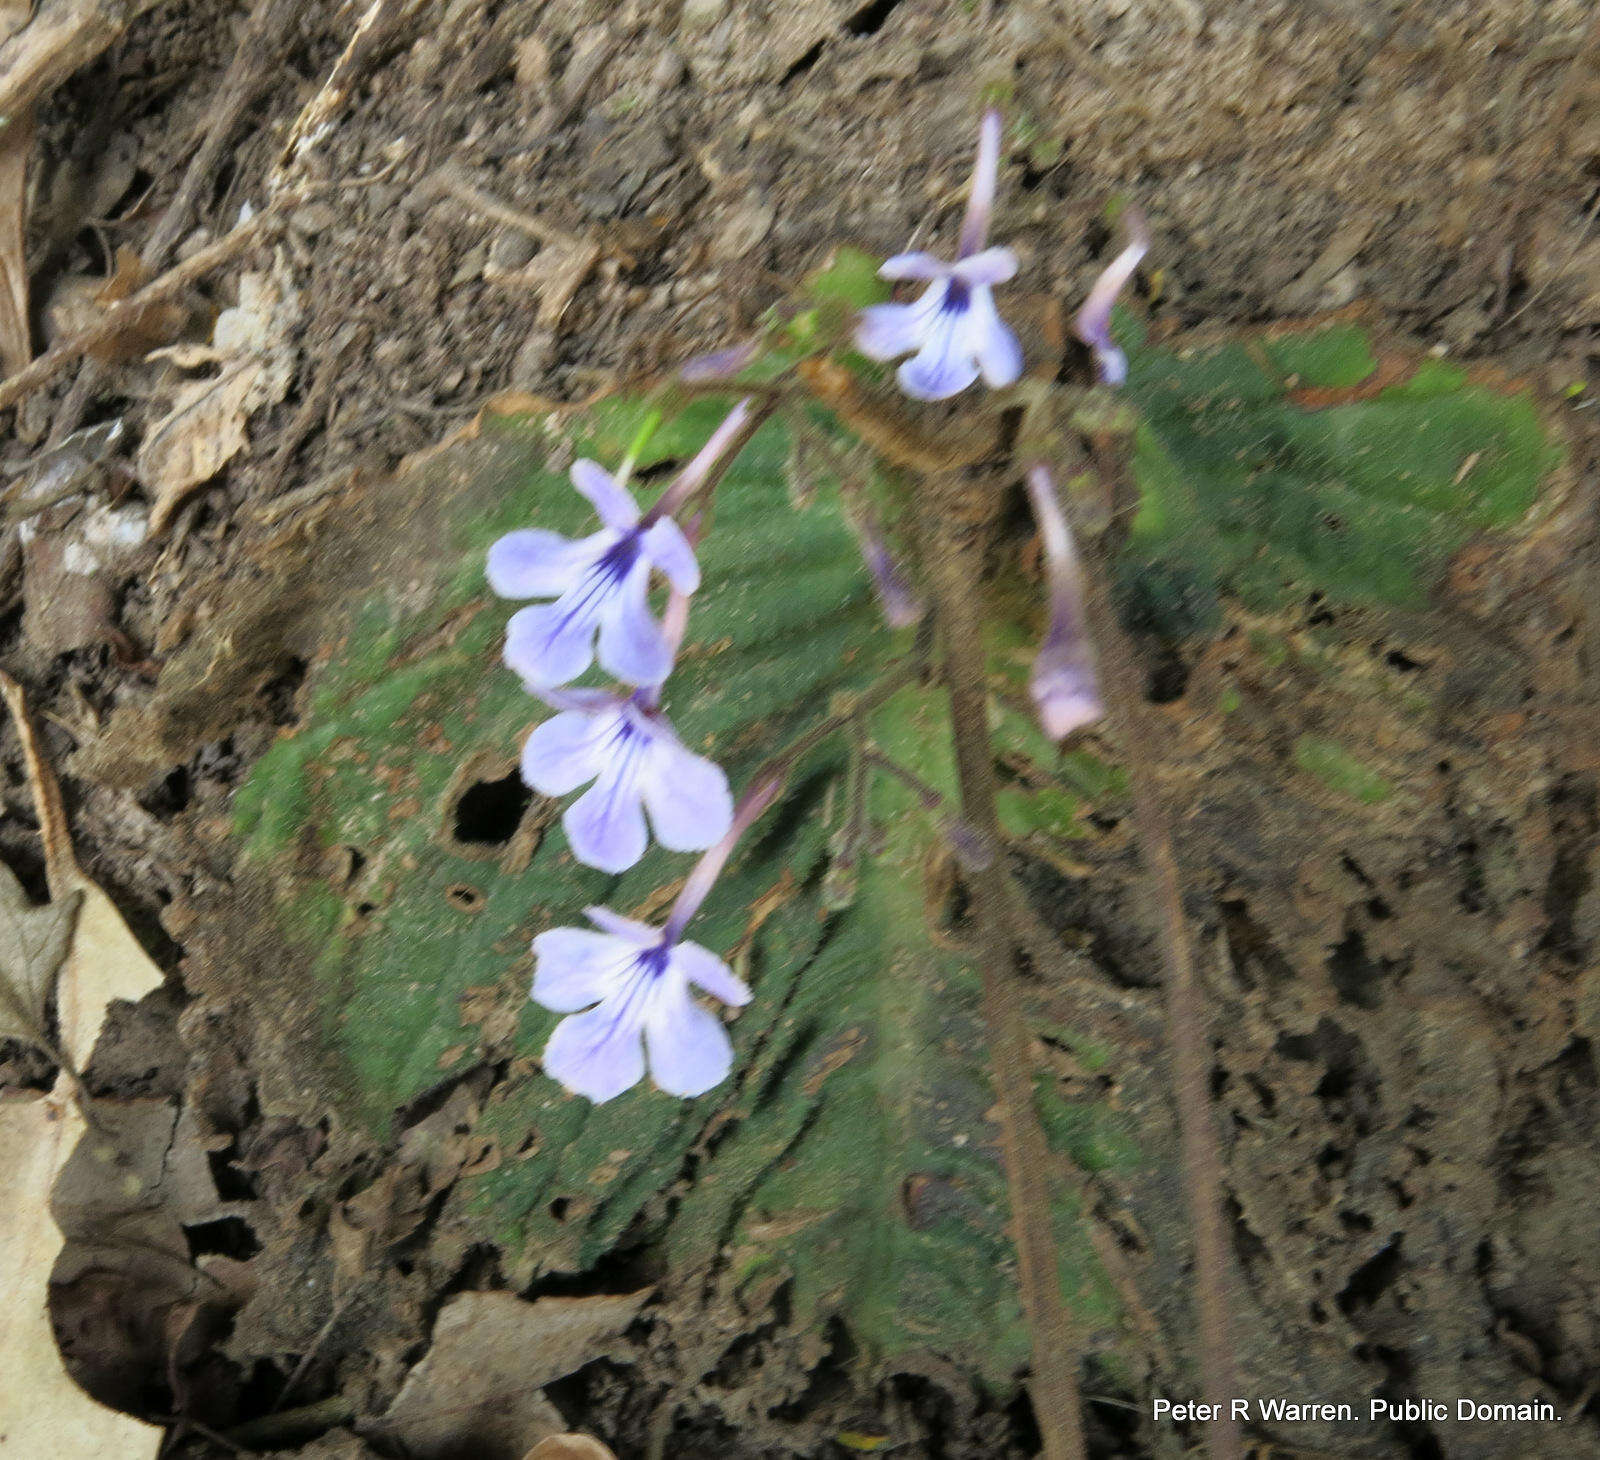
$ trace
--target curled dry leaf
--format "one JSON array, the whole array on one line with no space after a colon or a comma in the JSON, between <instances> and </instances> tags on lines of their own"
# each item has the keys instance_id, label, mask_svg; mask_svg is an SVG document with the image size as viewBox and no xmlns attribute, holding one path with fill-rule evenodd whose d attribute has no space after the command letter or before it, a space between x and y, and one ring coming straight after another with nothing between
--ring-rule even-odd
<instances>
[{"instance_id":1,"label":"curled dry leaf","mask_svg":"<svg viewBox=\"0 0 1600 1460\"><path fill-rule=\"evenodd\" d=\"M0 1390L0 1457L8 1457L116 1455L121 1460L140 1460L157 1454L162 1431L90 1400L67 1374L58 1351L47 1308L48 1281L63 1238L51 1215L51 1191L86 1127L74 1098L75 1080L64 1070L50 1094L42 1097L0 1100L0 1168L7 1176L0 1188L0 1352L5 1355L6 1386ZM138 999L163 981L104 893L79 869L67 836L59 789L36 740L19 684L0 673L0 690L15 717L38 810L52 902L44 909L19 908L15 897L10 902L13 950L35 961L26 981L35 990L55 982L59 1048L74 1068L85 1064L113 999ZM67 914L57 910L78 902L78 918L52 967Z\"/></svg>"},{"instance_id":2,"label":"curled dry leaf","mask_svg":"<svg viewBox=\"0 0 1600 1460\"><path fill-rule=\"evenodd\" d=\"M429 1352L411 1372L391 1408L373 1430L404 1445L407 1454L425 1460L470 1453L481 1460L521 1460L533 1444L562 1433L566 1424L540 1388L605 1355L611 1342L632 1322L652 1290L633 1293L574 1298L546 1297L530 1303L507 1292L465 1292L452 1298L439 1314Z\"/></svg>"},{"instance_id":3,"label":"curled dry leaf","mask_svg":"<svg viewBox=\"0 0 1600 1460\"><path fill-rule=\"evenodd\" d=\"M239 304L219 314L210 344L179 344L151 353L150 360L164 360L183 371L215 366L216 373L204 379L181 381L174 391L172 408L147 434L136 461L135 474L152 498L151 529L160 534L191 491L211 478L247 444L247 423L253 412L284 399L293 376L296 352L287 339L300 304L280 262L270 274L245 273L239 281Z\"/></svg>"},{"instance_id":4,"label":"curled dry leaf","mask_svg":"<svg viewBox=\"0 0 1600 1460\"><path fill-rule=\"evenodd\" d=\"M590 1436L574 1433L549 1436L537 1444L525 1455L524 1460L617 1460L613 1450Z\"/></svg>"}]
</instances>

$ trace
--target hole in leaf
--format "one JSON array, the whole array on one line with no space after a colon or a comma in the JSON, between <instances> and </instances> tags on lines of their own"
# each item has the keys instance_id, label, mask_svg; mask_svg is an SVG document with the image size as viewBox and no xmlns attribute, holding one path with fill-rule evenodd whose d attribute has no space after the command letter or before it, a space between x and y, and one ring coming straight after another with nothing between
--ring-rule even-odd
<instances>
[{"instance_id":1,"label":"hole in leaf","mask_svg":"<svg viewBox=\"0 0 1600 1460\"><path fill-rule=\"evenodd\" d=\"M451 905L464 912L472 913L480 910L484 906L485 898L479 890L467 884L459 883L447 889L445 896Z\"/></svg>"},{"instance_id":2,"label":"hole in leaf","mask_svg":"<svg viewBox=\"0 0 1600 1460\"><path fill-rule=\"evenodd\" d=\"M183 1230L192 1258L207 1254L216 1254L243 1261L252 1258L260 1252L261 1246L249 1224L242 1218L234 1216L221 1218L213 1221L184 1226Z\"/></svg>"},{"instance_id":3,"label":"hole in leaf","mask_svg":"<svg viewBox=\"0 0 1600 1460\"><path fill-rule=\"evenodd\" d=\"M478 781L467 787L456 804L453 820L453 833L459 843L499 847L510 841L532 800L532 793L523 783L518 772L514 771L496 780Z\"/></svg>"}]
</instances>

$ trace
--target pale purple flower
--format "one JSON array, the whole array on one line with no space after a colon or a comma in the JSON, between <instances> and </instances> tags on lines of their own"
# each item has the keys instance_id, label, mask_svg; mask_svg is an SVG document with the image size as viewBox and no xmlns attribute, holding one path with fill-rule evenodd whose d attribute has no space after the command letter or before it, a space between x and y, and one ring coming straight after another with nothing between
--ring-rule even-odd
<instances>
[{"instance_id":1,"label":"pale purple flower","mask_svg":"<svg viewBox=\"0 0 1600 1460\"><path fill-rule=\"evenodd\" d=\"M532 941L537 964L530 997L547 1009L568 1014L553 1031L542 1056L545 1072L571 1091L601 1104L637 1084L648 1066L655 1084L669 1095L693 1098L724 1080L733 1062L731 1042L719 1019L691 997L695 987L728 1004L741 1007L752 997L747 987L709 949L595 906L586 914L602 932L563 927L542 933Z\"/></svg>"},{"instance_id":2,"label":"pale purple flower","mask_svg":"<svg viewBox=\"0 0 1600 1460\"><path fill-rule=\"evenodd\" d=\"M734 1007L749 1002L750 991L713 952L682 938L683 931L710 891L740 836L775 798L782 785L782 776L771 776L744 795L724 836L695 864L661 930L594 906L585 911L600 932L565 927L544 932L532 940L536 963L531 999L550 1010L568 1014L553 1032L543 1054L544 1071L569 1090L602 1104L638 1083L648 1067L656 1085L668 1094L687 1098L704 1093L726 1078L732 1062L731 1041L718 1018L695 1001L690 990L696 988Z\"/></svg>"},{"instance_id":3,"label":"pale purple flower","mask_svg":"<svg viewBox=\"0 0 1600 1460\"><path fill-rule=\"evenodd\" d=\"M498 539L488 551L487 575L491 588L502 597L555 600L518 611L508 623L504 660L534 691L563 686L586 671L595 658L615 677L633 686L657 686L669 676L676 648L650 611L648 596L652 569L659 570L677 594L687 596L698 588L700 575L693 547L671 516L701 483L749 419L749 400L739 402L674 482L643 516L622 481L589 459L574 461L569 474L574 485L594 506L603 526L600 531L577 541L544 529L516 530Z\"/></svg>"},{"instance_id":4,"label":"pale purple flower","mask_svg":"<svg viewBox=\"0 0 1600 1460\"><path fill-rule=\"evenodd\" d=\"M1051 474L1044 464L1036 464L1027 472L1026 483L1045 554L1049 609L1049 624L1030 676L1030 690L1043 730L1056 740L1104 716L1095 659L1085 620L1082 576L1070 527L1057 498Z\"/></svg>"},{"instance_id":5,"label":"pale purple flower","mask_svg":"<svg viewBox=\"0 0 1600 1460\"><path fill-rule=\"evenodd\" d=\"M896 372L902 391L917 400L940 400L956 395L981 377L991 389L1013 384L1022 373L1022 352L1015 335L1000 318L993 299L992 287L1013 277L1019 268L1015 254L1005 247L983 248L996 184L1001 137L1001 118L994 108L984 114L969 201L954 264L926 252L908 252L889 258L878 271L884 279L928 281L929 287L915 303L884 303L862 310L855 335L856 348L873 360L885 361L912 354Z\"/></svg>"},{"instance_id":6,"label":"pale purple flower","mask_svg":"<svg viewBox=\"0 0 1600 1460\"><path fill-rule=\"evenodd\" d=\"M699 570L692 548L669 515L644 519L626 488L594 461L579 459L571 468L572 483L595 507L603 525L600 531L577 541L545 529L523 529L506 534L489 548L488 581L496 593L507 598L549 598L555 601L519 610L509 621L503 658L531 689L565 685L588 669L597 654L602 667L629 685L659 684L670 673L672 653L648 605L651 568L659 569L678 592L692 593L699 584Z\"/></svg>"},{"instance_id":7,"label":"pale purple flower","mask_svg":"<svg viewBox=\"0 0 1600 1460\"><path fill-rule=\"evenodd\" d=\"M1130 206L1123 214L1131 240L1098 278L1075 318L1074 332L1093 351L1100 383L1119 387L1127 378L1127 361L1124 352L1113 342L1110 332L1111 312L1116 299L1149 249L1150 241L1147 225L1141 210Z\"/></svg>"},{"instance_id":8,"label":"pale purple flower","mask_svg":"<svg viewBox=\"0 0 1600 1460\"><path fill-rule=\"evenodd\" d=\"M657 842L673 852L706 850L727 832L734 809L725 774L718 766L684 746L650 694L641 691L627 697L601 690L578 690L545 695L561 711L532 730L522 752L522 776L528 786L548 796L563 796L592 781L592 787L568 807L562 819L572 851L579 862L609 873L625 871L639 860L647 847L646 815Z\"/></svg>"}]
</instances>

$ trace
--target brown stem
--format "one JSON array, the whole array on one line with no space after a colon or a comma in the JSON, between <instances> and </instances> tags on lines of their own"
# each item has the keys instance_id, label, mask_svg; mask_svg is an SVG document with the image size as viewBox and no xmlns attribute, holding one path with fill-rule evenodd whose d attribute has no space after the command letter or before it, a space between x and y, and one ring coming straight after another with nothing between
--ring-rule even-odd
<instances>
[{"instance_id":1,"label":"brown stem","mask_svg":"<svg viewBox=\"0 0 1600 1460\"><path fill-rule=\"evenodd\" d=\"M1222 1161L1210 1094L1211 1053L1172 837L1172 816L1156 781L1165 759L1164 735L1146 701L1140 664L1114 610L1102 551L1096 550L1085 563L1086 619L1098 654L1102 689L1112 728L1128 763L1134 827L1158 907L1167 1017L1182 1166L1194 1240L1201 1379L1206 1402L1218 1407L1206 1430L1211 1460L1239 1460L1242 1442L1239 1427L1230 1416L1230 1401L1237 1393L1227 1293L1228 1269L1222 1207ZM1090 455L1112 501L1119 497L1117 474L1125 453L1103 440L1093 444Z\"/></svg>"},{"instance_id":2,"label":"brown stem","mask_svg":"<svg viewBox=\"0 0 1600 1460\"><path fill-rule=\"evenodd\" d=\"M1077 1383L1081 1340L1060 1292L1059 1268L1051 1222L1048 1152L1034 1112L1026 1030L1013 993L1014 952L1008 928L1009 890L1004 867L998 864L967 874L979 944L978 960L993 1082L998 1099L1005 1170L1012 1206L1023 1304L1029 1327L1032 1357L1032 1397L1046 1460L1085 1460ZM998 842L991 748L987 723L981 629L977 610L982 547L976 533L962 528L958 503L965 484L958 475L927 478L918 497L924 564L932 585L943 642L962 815L982 835Z\"/></svg>"}]
</instances>

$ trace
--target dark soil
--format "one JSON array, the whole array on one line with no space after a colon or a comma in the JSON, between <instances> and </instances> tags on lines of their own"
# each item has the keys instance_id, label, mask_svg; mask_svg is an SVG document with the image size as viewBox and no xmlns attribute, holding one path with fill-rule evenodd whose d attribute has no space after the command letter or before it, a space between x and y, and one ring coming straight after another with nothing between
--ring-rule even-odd
<instances>
[{"instance_id":1,"label":"dark soil","mask_svg":"<svg viewBox=\"0 0 1600 1460\"><path fill-rule=\"evenodd\" d=\"M503 1284L496 1255L443 1228L425 1185L403 1240L345 1248L340 1301L328 1306L314 1271L331 1217L375 1182L374 1152L270 1107L235 1026L185 986L190 959L220 956L192 912L230 887L223 822L233 787L298 706L304 664L264 630L200 697L168 671L245 595L266 540L286 553L315 535L328 500L451 434L500 392L570 400L732 338L841 240L886 253L926 239L958 211L977 98L999 94L1013 128L995 233L1020 251L1031 290L1079 298L1108 243L1107 200L1137 198L1157 236L1146 279L1159 327L1175 331L1304 316L1361 302L1390 333L1528 381L1559 407L1573 467L1564 549L1467 586L1506 632L1361 646L1362 622L1342 623L1360 673L1428 683L1445 707L1428 741L1397 724L1373 731L1422 798L1356 829L1272 786L1289 725L1351 713L1291 668L1262 681L1226 733L1192 709L1198 685L1240 666L1225 639L1157 678L1158 698L1195 739L1193 813L1182 839L1217 1008L1215 1094L1226 1123L1243 1367L1258 1392L1326 1398L1524 1392L1562 1403L1561 1443L1457 1426L1326 1434L1328 1454L1462 1459L1599 1455L1600 1281L1593 1258L1600 974L1594 678L1593 403L1600 379L1600 93L1582 0L1099 0L1079 6L1019 0L444 0L388 10L354 57L328 129L287 168L303 200L282 233L180 296L183 337L202 341L244 272L271 273L299 296L287 389L249 421L247 446L178 509L167 532L109 573L110 599L81 633L6 536L0 556L0 659L26 686L65 785L80 856L170 977L170 989L115 1014L91 1074L101 1092L187 1099L229 1214L189 1231L195 1255L225 1259L249 1305L160 1364L132 1338L78 1357L87 1383L138 1412L178 1418L171 1455L230 1454L207 1434L342 1396L269 1437L289 1454L401 1453L340 1428L388 1405L449 1293ZM977 1397L938 1365L865 1383L843 1332L826 1352L786 1353L760 1319L729 1315L709 1361L646 1325L550 1392L566 1418L629 1455L836 1455L841 1432L900 1436L899 1455L1022 1456L1037 1442L1026 1401ZM175 0L152 10L40 111L28 253L42 344L125 247L144 249L204 133L246 17L212 0ZM263 203L293 122L340 58L363 8L278 0L261 46L255 93L177 237L181 259ZM86 360L19 403L0 454L12 474L76 429L120 420L126 432L95 466L95 492L138 503L129 461L171 399L162 364ZM1126 833L1110 827L1077 878L1038 868L1041 912L1088 947L1109 988L1136 992L1158 981ZM0 856L41 896L40 853L14 732L5 729ZM565 302L561 250L438 186L444 168L502 203L598 250ZM1176 1455L1178 1444L1116 1402L1088 1406L1096 1455ZM1159 1379L1188 1347L1180 1305L1153 1314L1147 1362ZM43 1086L44 1057L0 1043L0 1085ZM406 1123L451 1138L448 1102ZM631 1274L603 1272L575 1291L625 1291ZM1138 1393L1107 1373L1110 1400Z\"/></svg>"}]
</instances>

